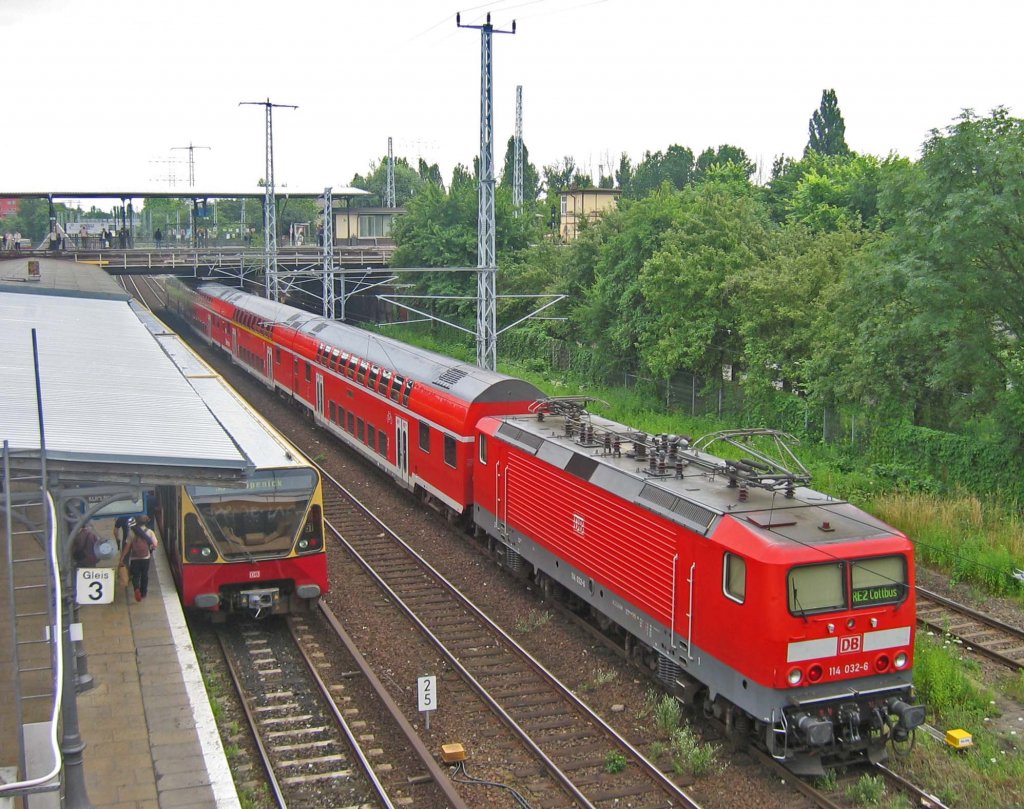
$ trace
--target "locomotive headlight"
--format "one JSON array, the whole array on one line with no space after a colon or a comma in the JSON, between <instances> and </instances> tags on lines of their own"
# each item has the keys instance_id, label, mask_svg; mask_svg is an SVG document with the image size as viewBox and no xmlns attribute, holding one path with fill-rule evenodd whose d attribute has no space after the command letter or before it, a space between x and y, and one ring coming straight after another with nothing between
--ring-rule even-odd
<instances>
[{"instance_id":1,"label":"locomotive headlight","mask_svg":"<svg viewBox=\"0 0 1024 809\"><path fill-rule=\"evenodd\" d=\"M908 655L904 652L900 652L896 654L894 661L896 669L901 669L905 667L908 663Z\"/></svg>"},{"instance_id":2,"label":"locomotive headlight","mask_svg":"<svg viewBox=\"0 0 1024 809\"><path fill-rule=\"evenodd\" d=\"M204 546L200 551L200 555L205 558L209 558L212 554L212 550L209 546Z\"/></svg>"},{"instance_id":3,"label":"locomotive headlight","mask_svg":"<svg viewBox=\"0 0 1024 809\"><path fill-rule=\"evenodd\" d=\"M300 550L305 550L308 548L309 544L308 540L304 539L301 539L298 544Z\"/></svg>"},{"instance_id":4,"label":"locomotive headlight","mask_svg":"<svg viewBox=\"0 0 1024 809\"><path fill-rule=\"evenodd\" d=\"M799 684L803 678L803 674L802 670L798 668L793 668L795 669L791 669L788 675L788 680L789 684L794 686Z\"/></svg>"}]
</instances>

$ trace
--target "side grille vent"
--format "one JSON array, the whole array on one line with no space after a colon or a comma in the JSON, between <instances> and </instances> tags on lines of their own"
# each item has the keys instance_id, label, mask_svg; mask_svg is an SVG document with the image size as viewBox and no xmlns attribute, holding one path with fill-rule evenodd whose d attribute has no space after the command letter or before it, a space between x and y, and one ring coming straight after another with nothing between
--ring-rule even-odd
<instances>
[{"instance_id":1,"label":"side grille vent","mask_svg":"<svg viewBox=\"0 0 1024 809\"><path fill-rule=\"evenodd\" d=\"M651 484L646 484L640 492L639 498L667 511L674 513L688 523L699 526L705 531L716 516L716 512L673 494L662 488Z\"/></svg>"}]
</instances>

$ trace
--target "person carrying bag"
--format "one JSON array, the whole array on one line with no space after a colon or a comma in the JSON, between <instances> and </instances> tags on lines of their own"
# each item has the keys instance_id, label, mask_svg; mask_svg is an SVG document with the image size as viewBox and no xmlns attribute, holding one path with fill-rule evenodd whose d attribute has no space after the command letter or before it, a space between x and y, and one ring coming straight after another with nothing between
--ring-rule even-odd
<instances>
[{"instance_id":1,"label":"person carrying bag","mask_svg":"<svg viewBox=\"0 0 1024 809\"><path fill-rule=\"evenodd\" d=\"M130 579L134 590L135 601L138 602L147 596L149 571L152 554L158 543L155 534L149 529L138 523L131 526L129 537L122 552L120 561L122 566L127 564L127 575ZM119 572L119 579L123 579L126 575Z\"/></svg>"}]
</instances>

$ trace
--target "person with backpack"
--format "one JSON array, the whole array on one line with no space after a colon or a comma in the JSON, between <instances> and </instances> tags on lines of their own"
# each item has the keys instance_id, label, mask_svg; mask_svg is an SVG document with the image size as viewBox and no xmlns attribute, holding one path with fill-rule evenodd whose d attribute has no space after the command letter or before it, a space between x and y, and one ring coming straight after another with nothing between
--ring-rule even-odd
<instances>
[{"instance_id":1,"label":"person with backpack","mask_svg":"<svg viewBox=\"0 0 1024 809\"><path fill-rule=\"evenodd\" d=\"M129 538L122 551L120 561L122 565L127 564L136 602L140 601L145 598L148 590L149 569L153 551L158 545L155 533L144 524L143 518L139 518L131 527Z\"/></svg>"}]
</instances>

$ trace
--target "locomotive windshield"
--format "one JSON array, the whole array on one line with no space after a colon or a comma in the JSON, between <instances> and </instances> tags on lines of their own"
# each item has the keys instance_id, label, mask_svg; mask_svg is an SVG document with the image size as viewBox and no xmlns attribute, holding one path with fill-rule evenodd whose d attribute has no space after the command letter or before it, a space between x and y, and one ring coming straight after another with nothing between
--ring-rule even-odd
<instances>
[{"instance_id":1,"label":"locomotive windshield","mask_svg":"<svg viewBox=\"0 0 1024 809\"><path fill-rule=\"evenodd\" d=\"M906 559L899 555L844 561L836 561L793 568L788 575L788 605L791 613L800 616L815 613L898 603L905 598L907 590L907 570Z\"/></svg>"},{"instance_id":2,"label":"locomotive windshield","mask_svg":"<svg viewBox=\"0 0 1024 809\"><path fill-rule=\"evenodd\" d=\"M845 582L844 567L843 563L830 563L798 567L790 571L788 586L789 610L796 615L842 609L846 608Z\"/></svg>"},{"instance_id":3,"label":"locomotive windshield","mask_svg":"<svg viewBox=\"0 0 1024 809\"><path fill-rule=\"evenodd\" d=\"M260 469L247 482L245 488L190 486L186 489L209 531L210 536L222 556L229 559L249 556L256 552L288 552L292 548L318 480L315 469Z\"/></svg>"}]
</instances>

